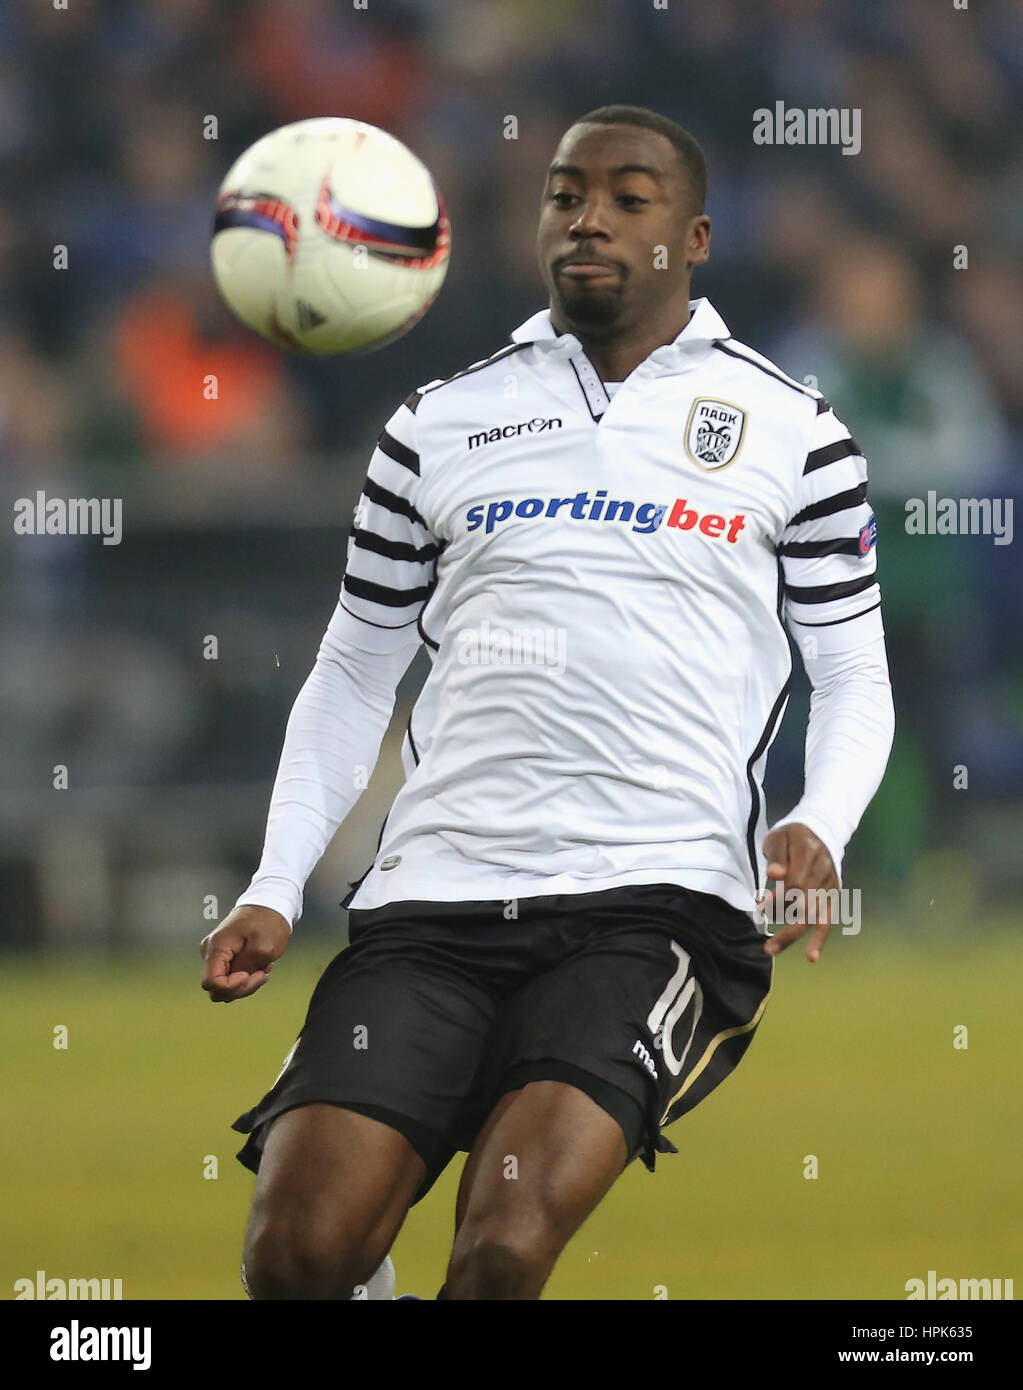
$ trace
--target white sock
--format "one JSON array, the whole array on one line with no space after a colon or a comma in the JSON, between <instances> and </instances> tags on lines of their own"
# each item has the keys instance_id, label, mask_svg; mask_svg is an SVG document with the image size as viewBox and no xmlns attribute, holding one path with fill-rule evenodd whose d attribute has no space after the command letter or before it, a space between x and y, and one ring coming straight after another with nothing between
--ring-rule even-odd
<instances>
[{"instance_id":1,"label":"white sock","mask_svg":"<svg viewBox=\"0 0 1023 1390\"><path fill-rule=\"evenodd\" d=\"M382 1301L393 1300L396 1278L393 1264L389 1256L385 1256L383 1262L365 1285L357 1286L350 1300L367 1301ZM252 1296L246 1277L244 1263L241 1267L241 1281L246 1294L251 1300Z\"/></svg>"},{"instance_id":2,"label":"white sock","mask_svg":"<svg viewBox=\"0 0 1023 1390\"><path fill-rule=\"evenodd\" d=\"M393 1300L396 1281L394 1266L389 1256L385 1256L384 1260L366 1284L357 1286L352 1296L352 1300L369 1301L382 1301Z\"/></svg>"}]
</instances>

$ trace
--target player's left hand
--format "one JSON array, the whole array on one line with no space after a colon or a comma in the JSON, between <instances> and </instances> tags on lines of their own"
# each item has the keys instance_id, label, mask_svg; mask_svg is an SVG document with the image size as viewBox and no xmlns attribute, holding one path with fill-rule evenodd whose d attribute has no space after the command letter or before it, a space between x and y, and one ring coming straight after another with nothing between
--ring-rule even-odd
<instances>
[{"instance_id":1,"label":"player's left hand","mask_svg":"<svg viewBox=\"0 0 1023 1390\"><path fill-rule=\"evenodd\" d=\"M785 922L785 895L795 888L803 894L802 921L788 925L767 939L764 949L767 954L775 955L803 936L811 924L816 926L806 951L807 960L814 962L819 959L831 925L828 900L824 898L821 920L813 924L807 921L807 894L812 891L838 889L838 879L830 853L820 840L805 825L794 823L769 832L762 845L768 860L767 877L775 883L760 901L761 908L772 898L774 902L774 921Z\"/></svg>"}]
</instances>

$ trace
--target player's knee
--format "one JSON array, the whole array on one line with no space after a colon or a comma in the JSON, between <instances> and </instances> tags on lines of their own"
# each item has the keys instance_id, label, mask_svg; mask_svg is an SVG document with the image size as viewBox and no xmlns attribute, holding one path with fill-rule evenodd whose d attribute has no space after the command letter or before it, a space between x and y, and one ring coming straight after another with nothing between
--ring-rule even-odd
<instances>
[{"instance_id":1,"label":"player's knee","mask_svg":"<svg viewBox=\"0 0 1023 1390\"><path fill-rule=\"evenodd\" d=\"M345 1300L351 1298L356 1287L370 1277L382 1257L341 1240L328 1241L306 1224L271 1219L252 1223L246 1238L243 1265L246 1290L253 1299L282 1300Z\"/></svg>"},{"instance_id":2,"label":"player's knee","mask_svg":"<svg viewBox=\"0 0 1023 1390\"><path fill-rule=\"evenodd\" d=\"M522 1229L514 1230L493 1225L475 1229L463 1227L454 1249L446 1281L447 1297L454 1299L537 1299L549 1273L552 1261L549 1243L539 1232L532 1238Z\"/></svg>"}]
</instances>

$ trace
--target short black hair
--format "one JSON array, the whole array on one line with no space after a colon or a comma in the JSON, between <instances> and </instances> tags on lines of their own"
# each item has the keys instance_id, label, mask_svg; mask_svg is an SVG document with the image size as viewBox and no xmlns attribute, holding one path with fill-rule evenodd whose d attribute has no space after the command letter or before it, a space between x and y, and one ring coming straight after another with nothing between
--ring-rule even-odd
<instances>
[{"instance_id":1,"label":"short black hair","mask_svg":"<svg viewBox=\"0 0 1023 1390\"><path fill-rule=\"evenodd\" d=\"M573 125L586 123L603 124L630 124L653 130L666 137L674 146L687 179L697 212L703 212L706 198L707 177L705 155L693 135L673 120L646 108L627 105L608 105L593 110L574 121Z\"/></svg>"}]
</instances>

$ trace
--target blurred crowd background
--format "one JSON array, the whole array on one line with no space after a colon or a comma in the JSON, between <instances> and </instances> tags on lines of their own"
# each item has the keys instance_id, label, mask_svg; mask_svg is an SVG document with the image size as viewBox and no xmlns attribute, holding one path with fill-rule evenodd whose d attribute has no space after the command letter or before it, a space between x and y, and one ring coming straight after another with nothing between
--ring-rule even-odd
<instances>
[{"instance_id":1,"label":"blurred crowd background","mask_svg":"<svg viewBox=\"0 0 1023 1390\"><path fill-rule=\"evenodd\" d=\"M950 0L669 0L413 0L125 0L23 0L0 11L0 151L7 193L0 204L0 469L6 506L34 494L123 498L123 542L0 534L2 778L0 786L0 944L197 940L229 908L255 868L285 720L336 600L352 509L373 443L386 418L411 389L498 350L512 329L546 303L532 249L543 175L563 129L587 109L614 101L644 105L680 120L708 155L713 259L694 279L738 337L801 380L813 377L867 453L879 526L879 558L899 725L890 773L849 854L846 875L908 923L957 923L1023 888L1023 580L1017 548L986 537L906 535L908 497L1021 497L1023 406L1023 10L1012 0L955 8ZM407 337L375 356L318 363L283 356L235 323L219 300L208 266L215 190L232 162L254 139L282 123L328 113L383 125L427 161L443 191L454 229L451 269L438 303ZM376 779L308 887L306 921L311 929L341 924L338 899L369 860L398 772L390 738ZM860 107L863 150L753 144L753 112L783 99L788 107ZM805 688L793 700L767 785L776 815L800 794ZM215 407L201 395L207 372L221 381ZM422 672L415 666L399 696L406 705ZM68 247L68 269L54 270L54 246ZM56 765L68 767L68 789L53 789ZM518 117L518 139L502 138L507 115Z\"/></svg>"}]
</instances>

